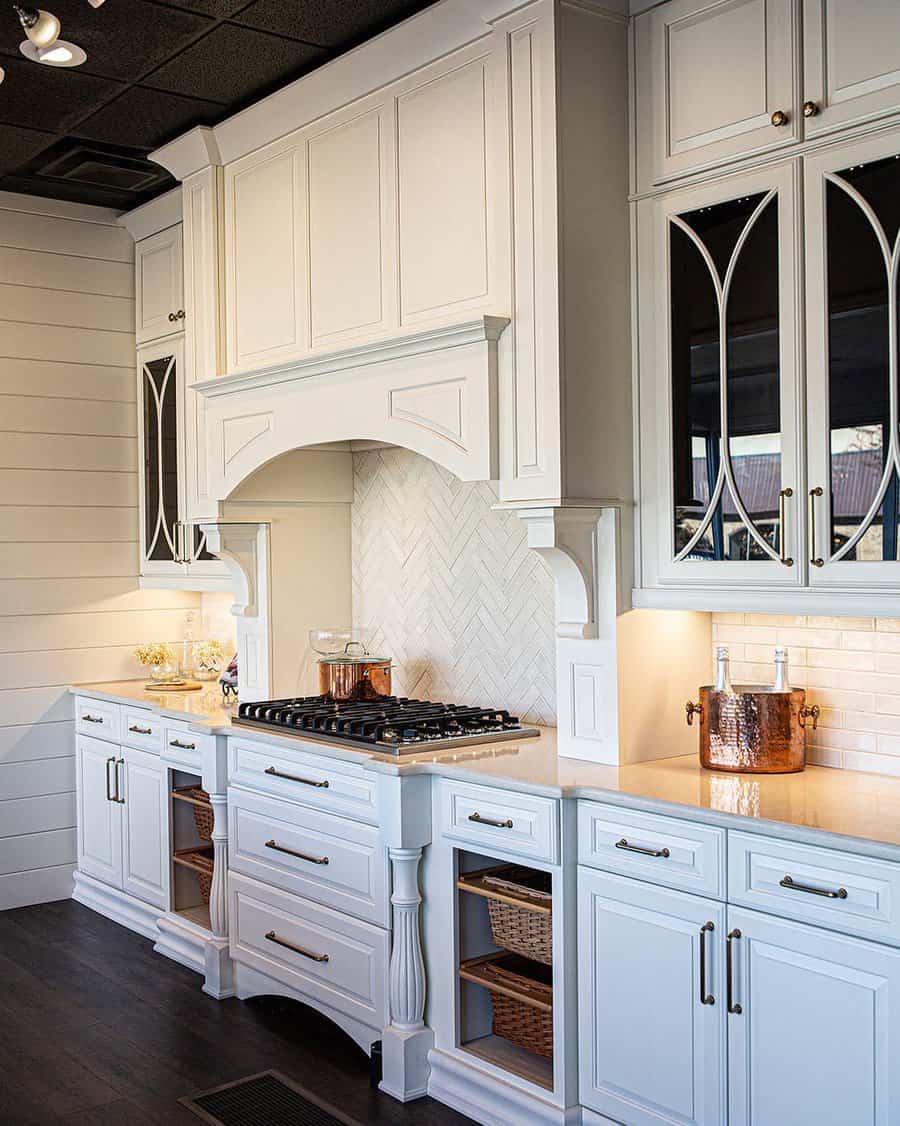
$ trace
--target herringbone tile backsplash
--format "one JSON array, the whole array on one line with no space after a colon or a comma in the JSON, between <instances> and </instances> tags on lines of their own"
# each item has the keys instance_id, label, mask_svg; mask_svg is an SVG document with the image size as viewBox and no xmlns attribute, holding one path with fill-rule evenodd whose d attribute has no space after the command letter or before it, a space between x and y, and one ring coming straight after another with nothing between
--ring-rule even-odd
<instances>
[{"instance_id":1,"label":"herringbone tile backsplash","mask_svg":"<svg viewBox=\"0 0 900 1126\"><path fill-rule=\"evenodd\" d=\"M506 708L529 722L555 726L555 620L553 580L544 561L527 547L525 526L515 514L491 510L498 497L489 483L465 483L423 457L406 450L390 448L355 453L352 531L354 624L375 628L378 651L394 658L393 691L407 696Z\"/></svg>"}]
</instances>

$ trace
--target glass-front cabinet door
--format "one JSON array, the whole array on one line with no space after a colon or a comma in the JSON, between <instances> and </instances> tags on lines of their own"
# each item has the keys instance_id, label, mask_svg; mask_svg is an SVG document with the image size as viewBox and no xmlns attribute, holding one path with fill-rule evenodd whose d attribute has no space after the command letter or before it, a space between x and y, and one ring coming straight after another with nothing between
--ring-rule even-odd
<instances>
[{"instance_id":1,"label":"glass-front cabinet door","mask_svg":"<svg viewBox=\"0 0 900 1126\"><path fill-rule=\"evenodd\" d=\"M138 353L138 395L141 503L140 507L142 575L178 575L184 572L184 533L180 520L182 500L180 389L183 349L181 339L143 348Z\"/></svg>"},{"instance_id":2,"label":"glass-front cabinet door","mask_svg":"<svg viewBox=\"0 0 900 1126\"><path fill-rule=\"evenodd\" d=\"M826 150L806 161L808 451L809 571L811 585L884 587L900 579L900 511L900 435L898 415L898 318L900 314L900 141L895 134L888 138L875 138Z\"/></svg>"},{"instance_id":3,"label":"glass-front cabinet door","mask_svg":"<svg viewBox=\"0 0 900 1126\"><path fill-rule=\"evenodd\" d=\"M783 167L661 197L654 205L655 274L653 376L655 403L649 405L656 417L658 581L682 585L795 585L802 581L799 522L803 513L798 467L795 230L795 167Z\"/></svg>"}]
</instances>

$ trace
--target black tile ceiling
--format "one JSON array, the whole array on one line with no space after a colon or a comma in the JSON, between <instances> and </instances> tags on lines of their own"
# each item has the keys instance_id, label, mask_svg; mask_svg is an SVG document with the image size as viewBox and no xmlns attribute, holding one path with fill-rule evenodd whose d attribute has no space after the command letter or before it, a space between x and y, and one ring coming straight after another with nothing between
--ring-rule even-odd
<instances>
[{"instance_id":1,"label":"black tile ceiling","mask_svg":"<svg viewBox=\"0 0 900 1126\"><path fill-rule=\"evenodd\" d=\"M8 0L0 0L0 63L7 75L0 87L0 189L128 209L173 186L166 171L146 159L148 152L197 124L213 124L428 5L434 0L134 0L108 0L96 11L84 0L41 0L41 5L60 17L63 37L83 46L89 59L77 69L43 67L25 60L17 47L24 37Z\"/></svg>"}]
</instances>

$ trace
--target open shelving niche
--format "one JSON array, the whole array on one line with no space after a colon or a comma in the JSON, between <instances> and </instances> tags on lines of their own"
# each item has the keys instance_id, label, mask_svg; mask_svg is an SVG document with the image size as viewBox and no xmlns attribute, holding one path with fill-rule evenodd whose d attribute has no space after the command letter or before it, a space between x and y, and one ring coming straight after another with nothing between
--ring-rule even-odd
<instances>
[{"instance_id":1,"label":"open shelving niche","mask_svg":"<svg viewBox=\"0 0 900 1126\"><path fill-rule=\"evenodd\" d=\"M549 1057L530 1050L494 1033L494 1010L491 991L482 981L486 979L485 967L490 965L489 956L503 951L494 941L483 879L472 880L472 875L511 865L496 858L457 849L457 879L456 883L459 957L458 974L459 1048L507 1072L526 1080L547 1091L554 1089L554 1066L552 1050ZM542 985L529 992L533 1010L546 1012L548 995L550 1012L557 968L511 954L513 969L524 970ZM517 864L516 868L545 877L555 898L554 876L540 869Z\"/></svg>"},{"instance_id":2,"label":"open shelving niche","mask_svg":"<svg viewBox=\"0 0 900 1126\"><path fill-rule=\"evenodd\" d=\"M193 806L204 793L199 776L178 770L170 770L171 880L171 911L207 931L211 931L208 893L205 897L200 888L201 874L211 881L213 869L213 848L211 840L203 838L198 831Z\"/></svg>"}]
</instances>

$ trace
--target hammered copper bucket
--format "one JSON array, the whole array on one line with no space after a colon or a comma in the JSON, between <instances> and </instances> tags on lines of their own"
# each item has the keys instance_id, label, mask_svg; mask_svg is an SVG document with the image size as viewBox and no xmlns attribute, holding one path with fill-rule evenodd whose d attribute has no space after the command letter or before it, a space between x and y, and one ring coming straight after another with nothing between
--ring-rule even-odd
<instances>
[{"instance_id":1,"label":"hammered copper bucket","mask_svg":"<svg viewBox=\"0 0 900 1126\"><path fill-rule=\"evenodd\" d=\"M808 720L815 731L819 715L819 705L807 706L805 689L778 691L770 687L757 685L735 685L732 691L720 691L711 686L700 687L700 703L686 703L686 721L691 726L695 715L699 716L701 766L720 771L755 773L787 773L803 771L806 764L806 735Z\"/></svg>"}]
</instances>

